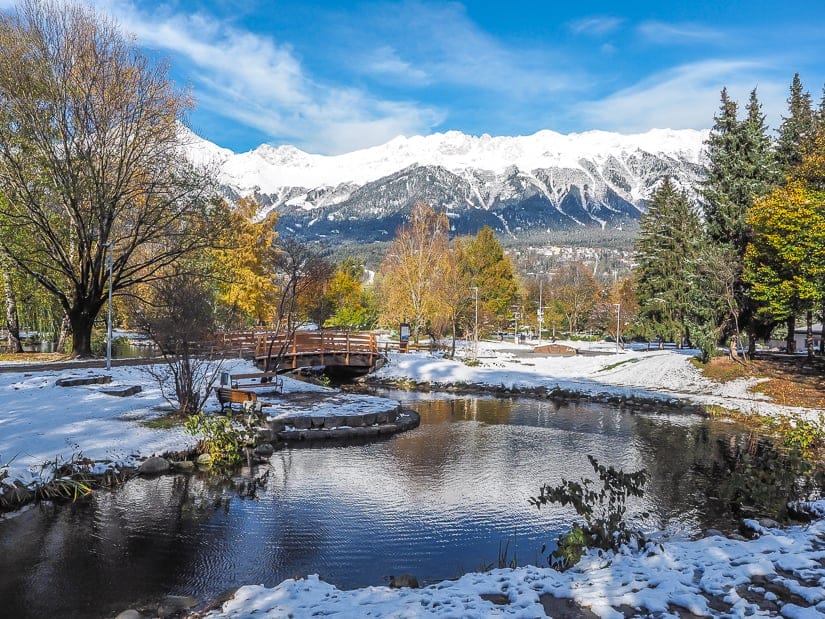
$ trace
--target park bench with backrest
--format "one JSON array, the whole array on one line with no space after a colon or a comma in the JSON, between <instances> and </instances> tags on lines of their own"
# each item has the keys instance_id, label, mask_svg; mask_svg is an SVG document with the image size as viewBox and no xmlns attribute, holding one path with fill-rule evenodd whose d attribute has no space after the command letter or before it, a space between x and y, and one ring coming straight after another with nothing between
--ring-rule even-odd
<instances>
[{"instance_id":1,"label":"park bench with backrest","mask_svg":"<svg viewBox=\"0 0 825 619\"><path fill-rule=\"evenodd\" d=\"M257 403L257 395L251 391L226 387L216 387L215 392L218 400L221 406L222 413L228 406L231 412L233 403L242 405L246 402ZM270 404L262 402L260 406L266 406Z\"/></svg>"}]
</instances>

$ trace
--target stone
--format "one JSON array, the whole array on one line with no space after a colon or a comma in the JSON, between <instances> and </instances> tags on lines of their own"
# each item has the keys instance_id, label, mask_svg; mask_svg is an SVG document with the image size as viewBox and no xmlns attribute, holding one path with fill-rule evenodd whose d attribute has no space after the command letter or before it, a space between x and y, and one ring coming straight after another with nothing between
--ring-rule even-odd
<instances>
[{"instance_id":1,"label":"stone","mask_svg":"<svg viewBox=\"0 0 825 619\"><path fill-rule=\"evenodd\" d=\"M176 470L187 471L193 470L195 466L194 462L186 460L181 460L183 461L178 461L172 462L172 465Z\"/></svg>"},{"instance_id":2,"label":"stone","mask_svg":"<svg viewBox=\"0 0 825 619\"><path fill-rule=\"evenodd\" d=\"M376 422L376 414L372 413L373 414L365 414L361 417L363 417L363 421L365 425L370 426L374 425Z\"/></svg>"},{"instance_id":3,"label":"stone","mask_svg":"<svg viewBox=\"0 0 825 619\"><path fill-rule=\"evenodd\" d=\"M171 467L170 462L164 458L152 456L154 457L147 458L138 468L138 474L143 475L155 475L168 472Z\"/></svg>"},{"instance_id":4,"label":"stone","mask_svg":"<svg viewBox=\"0 0 825 619\"><path fill-rule=\"evenodd\" d=\"M718 536L723 537L723 533L720 531L712 528L705 530L704 537L711 537Z\"/></svg>"},{"instance_id":5,"label":"stone","mask_svg":"<svg viewBox=\"0 0 825 619\"><path fill-rule=\"evenodd\" d=\"M144 615L136 610L132 609L128 609L123 611L116 616L115 619L145 619Z\"/></svg>"},{"instance_id":6,"label":"stone","mask_svg":"<svg viewBox=\"0 0 825 619\"><path fill-rule=\"evenodd\" d=\"M489 594L480 594L479 597L484 600L488 601L496 605L508 605L511 603L509 598L507 595L500 593L491 593Z\"/></svg>"},{"instance_id":7,"label":"stone","mask_svg":"<svg viewBox=\"0 0 825 619\"><path fill-rule=\"evenodd\" d=\"M268 425L270 430L275 433L283 432L286 424L283 420L269 420Z\"/></svg>"},{"instance_id":8,"label":"stone","mask_svg":"<svg viewBox=\"0 0 825 619\"><path fill-rule=\"evenodd\" d=\"M254 451L255 454L262 457L266 457L271 456L274 452L274 447L268 443L264 443L257 446Z\"/></svg>"},{"instance_id":9,"label":"stone","mask_svg":"<svg viewBox=\"0 0 825 619\"><path fill-rule=\"evenodd\" d=\"M294 417L289 419L295 429L300 430L308 430L311 426L311 418L307 417Z\"/></svg>"},{"instance_id":10,"label":"stone","mask_svg":"<svg viewBox=\"0 0 825 619\"><path fill-rule=\"evenodd\" d=\"M325 427L326 419L325 417L311 417L310 420L312 428L321 428Z\"/></svg>"},{"instance_id":11,"label":"stone","mask_svg":"<svg viewBox=\"0 0 825 619\"><path fill-rule=\"evenodd\" d=\"M352 427L360 427L364 425L363 418L359 415L352 415L342 418L343 424L344 425Z\"/></svg>"},{"instance_id":12,"label":"stone","mask_svg":"<svg viewBox=\"0 0 825 619\"><path fill-rule=\"evenodd\" d=\"M196 460L196 464L199 466L204 466L208 467L213 464L213 460L210 454L205 453L199 455Z\"/></svg>"},{"instance_id":13,"label":"stone","mask_svg":"<svg viewBox=\"0 0 825 619\"><path fill-rule=\"evenodd\" d=\"M547 616L556 619L598 619L598 616L590 610L577 604L574 600L567 598L557 598L548 593L544 593L540 595L539 600Z\"/></svg>"},{"instance_id":14,"label":"stone","mask_svg":"<svg viewBox=\"0 0 825 619\"><path fill-rule=\"evenodd\" d=\"M139 385L135 385L127 387L118 389L109 389L101 390L102 394L120 397L126 397L134 395L142 391L142 387Z\"/></svg>"},{"instance_id":15,"label":"stone","mask_svg":"<svg viewBox=\"0 0 825 619\"><path fill-rule=\"evenodd\" d=\"M758 523L764 528L770 528L774 529L776 528L780 528L781 525L776 521L772 519L768 518L759 518Z\"/></svg>"},{"instance_id":16,"label":"stone","mask_svg":"<svg viewBox=\"0 0 825 619\"><path fill-rule=\"evenodd\" d=\"M158 615L161 619L165 619L173 617L177 615L181 612L197 606L198 602L194 598L187 596L174 596L170 595L165 597L158 606Z\"/></svg>"},{"instance_id":17,"label":"stone","mask_svg":"<svg viewBox=\"0 0 825 619\"><path fill-rule=\"evenodd\" d=\"M419 584L417 579L414 575L407 573L396 576L390 576L389 583L390 588L419 588Z\"/></svg>"},{"instance_id":18,"label":"stone","mask_svg":"<svg viewBox=\"0 0 825 619\"><path fill-rule=\"evenodd\" d=\"M94 376L80 377L71 377L58 379L56 382L56 386L66 387L87 385L94 384L106 384L112 382L112 377L109 375L92 375Z\"/></svg>"}]
</instances>

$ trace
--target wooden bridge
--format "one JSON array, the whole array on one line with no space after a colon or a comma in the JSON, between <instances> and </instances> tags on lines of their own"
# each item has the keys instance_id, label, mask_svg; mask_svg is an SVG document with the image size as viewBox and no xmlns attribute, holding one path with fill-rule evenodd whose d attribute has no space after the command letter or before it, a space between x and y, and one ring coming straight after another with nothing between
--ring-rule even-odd
<instances>
[{"instance_id":1,"label":"wooden bridge","mask_svg":"<svg viewBox=\"0 0 825 619\"><path fill-rule=\"evenodd\" d=\"M304 367L325 367L330 373L357 374L365 374L374 368L377 361L384 357L379 351L376 336L368 332L298 331L292 337L264 332L255 333L254 360L259 367L280 372L293 370Z\"/></svg>"}]
</instances>

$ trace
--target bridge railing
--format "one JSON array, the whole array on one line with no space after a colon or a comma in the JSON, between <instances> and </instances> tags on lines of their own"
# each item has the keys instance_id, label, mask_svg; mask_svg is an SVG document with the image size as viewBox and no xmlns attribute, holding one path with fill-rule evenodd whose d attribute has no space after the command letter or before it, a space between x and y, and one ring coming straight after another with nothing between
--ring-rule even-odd
<instances>
[{"instance_id":1,"label":"bridge railing","mask_svg":"<svg viewBox=\"0 0 825 619\"><path fill-rule=\"evenodd\" d=\"M278 335L264 332L255 335L255 344L254 349L256 358L262 358L268 356L271 350L274 355L281 353L291 355L321 353L379 353L377 337L371 332L317 331L298 331L291 337L282 334Z\"/></svg>"}]
</instances>

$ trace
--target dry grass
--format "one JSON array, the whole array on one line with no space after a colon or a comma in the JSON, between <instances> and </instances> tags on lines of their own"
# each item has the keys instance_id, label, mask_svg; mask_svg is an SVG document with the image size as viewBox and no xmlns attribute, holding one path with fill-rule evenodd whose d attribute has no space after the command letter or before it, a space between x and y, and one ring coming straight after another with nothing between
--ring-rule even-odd
<instances>
[{"instance_id":1,"label":"dry grass","mask_svg":"<svg viewBox=\"0 0 825 619\"><path fill-rule=\"evenodd\" d=\"M804 358L784 355L777 355L742 363L735 362L726 357L713 359L710 363L697 366L707 378L720 382L752 377L767 379L754 386L753 390L767 395L777 404L810 408L825 409L825 375L820 364L819 368L810 366Z\"/></svg>"},{"instance_id":2,"label":"dry grass","mask_svg":"<svg viewBox=\"0 0 825 619\"><path fill-rule=\"evenodd\" d=\"M0 362L7 362L11 361L15 362L42 363L64 361L70 358L69 354L61 353L0 353Z\"/></svg>"}]
</instances>

